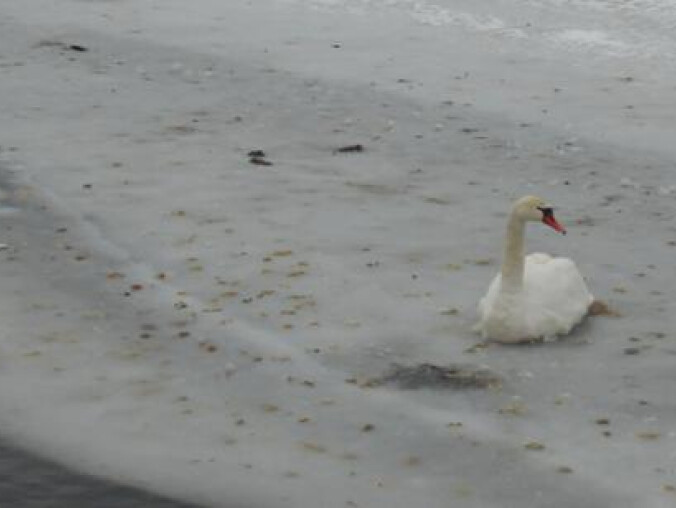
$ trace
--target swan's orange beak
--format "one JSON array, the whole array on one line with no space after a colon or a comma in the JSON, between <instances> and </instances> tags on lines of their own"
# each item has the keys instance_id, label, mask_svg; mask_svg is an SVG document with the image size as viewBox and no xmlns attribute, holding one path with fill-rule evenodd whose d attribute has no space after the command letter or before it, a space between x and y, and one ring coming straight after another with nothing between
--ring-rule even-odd
<instances>
[{"instance_id":1,"label":"swan's orange beak","mask_svg":"<svg viewBox=\"0 0 676 508\"><path fill-rule=\"evenodd\" d=\"M552 228L556 231L561 233L565 235L567 230L559 223L557 221L552 213L545 213L543 217L542 222Z\"/></svg>"}]
</instances>

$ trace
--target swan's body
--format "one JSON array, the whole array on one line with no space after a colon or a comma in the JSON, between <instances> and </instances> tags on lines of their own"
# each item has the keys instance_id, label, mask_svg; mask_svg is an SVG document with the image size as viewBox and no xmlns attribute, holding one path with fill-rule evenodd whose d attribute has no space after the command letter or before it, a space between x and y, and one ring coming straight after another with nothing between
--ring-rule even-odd
<instances>
[{"instance_id":1,"label":"swan's body","mask_svg":"<svg viewBox=\"0 0 676 508\"><path fill-rule=\"evenodd\" d=\"M593 299L573 261L566 258L554 258L546 254L537 253L524 257L523 250L525 223L531 221L541 221L560 232L566 232L554 219L552 209L539 198L528 196L516 202L509 218L504 256L501 271L493 280L486 294L479 304L478 310L480 319L477 328L485 338L511 343L536 340L566 334L584 318Z\"/></svg>"}]
</instances>

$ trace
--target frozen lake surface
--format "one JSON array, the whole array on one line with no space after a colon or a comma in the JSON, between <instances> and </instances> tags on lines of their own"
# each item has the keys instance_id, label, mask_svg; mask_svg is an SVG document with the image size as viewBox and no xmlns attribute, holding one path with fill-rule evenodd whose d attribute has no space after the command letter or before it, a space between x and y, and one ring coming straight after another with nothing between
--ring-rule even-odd
<instances>
[{"instance_id":1,"label":"frozen lake surface","mask_svg":"<svg viewBox=\"0 0 676 508\"><path fill-rule=\"evenodd\" d=\"M674 273L676 191L674 125L676 14L667 1L601 1L243 0L53 1L13 2L0 0L0 112L5 120L0 127L0 277L3 282L0 341L0 432L6 440L78 470L203 506L300 507L667 507L676 501L676 325ZM518 347L483 344L471 330L478 302L499 266L504 223L511 200L529 192L551 200L570 234L563 238L535 225L529 229L528 249L573 257L596 297L607 302L616 315L589 319L570 336L551 343ZM394 365L424 369L426 383L379 384ZM456 378L438 387L438 366L450 366Z\"/></svg>"}]
</instances>

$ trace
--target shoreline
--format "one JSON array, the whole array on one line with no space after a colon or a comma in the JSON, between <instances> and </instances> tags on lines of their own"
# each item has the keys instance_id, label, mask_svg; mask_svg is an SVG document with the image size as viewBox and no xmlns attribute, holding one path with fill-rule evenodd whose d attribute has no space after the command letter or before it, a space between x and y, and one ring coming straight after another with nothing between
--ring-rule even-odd
<instances>
[{"instance_id":1,"label":"shoreline","mask_svg":"<svg viewBox=\"0 0 676 508\"><path fill-rule=\"evenodd\" d=\"M123 485L110 480L76 472L55 462L40 457L0 440L0 497L3 501L3 505L15 508L34 508L48 506L54 507L105 508L199 508L199 505L181 502L133 487Z\"/></svg>"}]
</instances>

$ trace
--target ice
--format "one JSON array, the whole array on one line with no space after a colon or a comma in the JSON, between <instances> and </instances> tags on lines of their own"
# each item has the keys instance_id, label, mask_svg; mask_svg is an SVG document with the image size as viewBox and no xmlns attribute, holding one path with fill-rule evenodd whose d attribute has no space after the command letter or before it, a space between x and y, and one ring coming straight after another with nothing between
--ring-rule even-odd
<instances>
[{"instance_id":1,"label":"ice","mask_svg":"<svg viewBox=\"0 0 676 508\"><path fill-rule=\"evenodd\" d=\"M673 505L676 488L673 391L675 342L673 256L676 239L673 184L674 137L673 84L673 16L664 2L424 1L213 0L85 1L0 2L0 94L0 188L2 192L0 270L3 282L0 346L0 431L24 446L79 469L212 506L299 507L562 507L660 507ZM515 348L483 343L472 331L477 303L498 268L505 218L511 199L535 192L554 204L570 235L562 239L535 225L528 230L527 248L571 257L613 313L591 318L564 340ZM492 382L424 387L418 381L486 371ZM416 379L415 390L377 382L395 368Z\"/></svg>"},{"instance_id":2,"label":"ice","mask_svg":"<svg viewBox=\"0 0 676 508\"><path fill-rule=\"evenodd\" d=\"M554 41L560 44L570 46L581 46L587 49L600 49L620 54L629 51L630 46L623 42L615 39L606 32L595 30L569 29L554 33L550 36Z\"/></svg>"}]
</instances>

